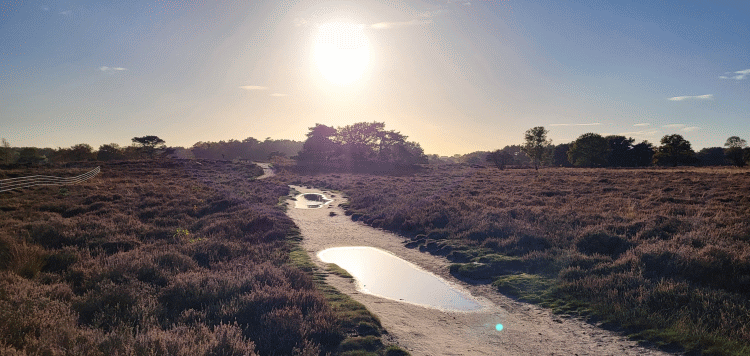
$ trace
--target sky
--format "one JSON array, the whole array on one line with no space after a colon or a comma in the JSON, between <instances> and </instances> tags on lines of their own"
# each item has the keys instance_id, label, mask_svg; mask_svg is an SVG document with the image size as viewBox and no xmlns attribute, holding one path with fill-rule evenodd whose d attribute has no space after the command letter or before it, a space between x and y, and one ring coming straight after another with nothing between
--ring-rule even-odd
<instances>
[{"instance_id":1,"label":"sky","mask_svg":"<svg viewBox=\"0 0 750 356\"><path fill-rule=\"evenodd\" d=\"M653 1L553 0L343 1L113 1L67 0L32 1L0 0L0 135L13 146L68 147L80 143L129 145L135 136L158 135L170 146L190 147L198 141L241 140L247 137L304 140L309 128L318 123L334 126L377 121L421 144L427 154L449 155L496 149L522 143L525 130L544 125L554 144L567 143L588 132L623 135L657 144L663 135L682 134L697 149L722 146L729 136L750 137L750 1Z\"/></svg>"}]
</instances>

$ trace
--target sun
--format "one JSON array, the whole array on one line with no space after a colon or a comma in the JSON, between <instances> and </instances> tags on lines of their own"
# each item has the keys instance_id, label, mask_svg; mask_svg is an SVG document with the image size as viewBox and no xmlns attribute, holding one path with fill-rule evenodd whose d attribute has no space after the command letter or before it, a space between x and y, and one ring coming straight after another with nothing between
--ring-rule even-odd
<instances>
[{"instance_id":1,"label":"sun","mask_svg":"<svg viewBox=\"0 0 750 356\"><path fill-rule=\"evenodd\" d=\"M331 83L339 85L347 85L362 77L370 62L370 53L369 42L364 33L364 26L355 24L339 22L333 22L319 25L314 48L315 62L322 76Z\"/></svg>"}]
</instances>

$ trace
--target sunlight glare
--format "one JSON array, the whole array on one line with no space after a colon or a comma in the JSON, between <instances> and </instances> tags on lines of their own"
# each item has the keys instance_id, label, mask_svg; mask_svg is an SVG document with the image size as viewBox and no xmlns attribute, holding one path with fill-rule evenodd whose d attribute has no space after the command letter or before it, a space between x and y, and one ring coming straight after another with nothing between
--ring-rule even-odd
<instances>
[{"instance_id":1,"label":"sunlight glare","mask_svg":"<svg viewBox=\"0 0 750 356\"><path fill-rule=\"evenodd\" d=\"M341 85L349 84L360 78L369 65L370 57L369 41L364 33L364 25L337 22L323 24L318 26L318 33L315 43L315 61L320 72L325 79L334 84Z\"/></svg>"}]
</instances>

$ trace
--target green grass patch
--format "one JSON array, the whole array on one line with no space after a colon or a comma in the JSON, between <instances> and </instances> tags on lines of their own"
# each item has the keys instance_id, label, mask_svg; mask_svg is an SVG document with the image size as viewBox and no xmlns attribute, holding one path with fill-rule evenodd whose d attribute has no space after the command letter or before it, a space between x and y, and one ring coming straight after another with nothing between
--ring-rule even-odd
<instances>
[{"instance_id":1,"label":"green grass patch","mask_svg":"<svg viewBox=\"0 0 750 356\"><path fill-rule=\"evenodd\" d=\"M353 276L347 272L347 271L336 264L334 263L330 263L326 265L326 270L334 274L343 278L352 279L353 282Z\"/></svg>"},{"instance_id":2,"label":"green grass patch","mask_svg":"<svg viewBox=\"0 0 750 356\"><path fill-rule=\"evenodd\" d=\"M553 296L555 288L555 281L548 278L532 274L521 273L512 275L502 276L495 279L492 284L499 291L504 294L518 298L522 300L537 303L550 300Z\"/></svg>"}]
</instances>

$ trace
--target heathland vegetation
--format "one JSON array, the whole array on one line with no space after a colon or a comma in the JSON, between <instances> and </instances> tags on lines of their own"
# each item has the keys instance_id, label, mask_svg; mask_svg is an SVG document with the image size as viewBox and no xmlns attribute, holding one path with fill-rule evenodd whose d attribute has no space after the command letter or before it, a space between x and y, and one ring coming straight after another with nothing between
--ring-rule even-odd
<instances>
[{"instance_id":1,"label":"heathland vegetation","mask_svg":"<svg viewBox=\"0 0 750 356\"><path fill-rule=\"evenodd\" d=\"M100 175L82 185L37 187L1 193L0 207L0 355L300 355L351 354L362 355L405 354L398 348L384 346L379 336L384 332L377 318L369 314L364 307L322 283L321 274L297 246L298 231L279 203L289 192L286 183L251 179L263 173L259 167L249 163L200 160L151 160L104 163ZM0 170L0 179L33 175L73 176L90 168L91 164L79 163L70 168L54 166Z\"/></svg>"},{"instance_id":2,"label":"heathland vegetation","mask_svg":"<svg viewBox=\"0 0 750 356\"><path fill-rule=\"evenodd\" d=\"M299 232L280 206L292 183L344 191L349 197L347 212L353 219L406 236L410 246L452 259L451 273L474 283L490 283L503 293L564 312L587 316L637 337L700 354L750 355L750 173L740 168L750 162L750 151L745 140L733 135L724 145L695 151L681 135L665 135L658 146L623 137L586 133L571 143L553 145L542 126L526 131L525 142L494 151L449 157L425 155L419 144L375 121L336 128L320 124L310 129L305 142L251 139L196 143L192 148L169 147L157 136L134 137L132 146L102 145L97 152L86 143L60 149L17 148L2 140L0 179L32 175L74 176L96 165L102 165L102 174L86 184L63 187L38 187L2 193L0 208L0 354L152 354L259 355L403 354L398 348L383 346L380 322L360 305L323 283L324 271L316 269L305 252L295 247ZM247 160L271 160L280 174L266 181L251 180L262 172Z\"/></svg>"},{"instance_id":3,"label":"heathland vegetation","mask_svg":"<svg viewBox=\"0 0 750 356\"><path fill-rule=\"evenodd\" d=\"M733 168L634 169L551 168L542 170L506 170L458 165L434 165L418 173L407 176L382 176L347 174L333 174L287 177L297 183L340 190L349 195L348 213L353 218L375 227L393 231L410 238L410 246L446 256L454 262L450 270L458 277L481 283L492 283L501 292L551 307L558 311L587 315L622 329L628 334L694 352L710 354L743 355L750 353L750 259L750 172Z\"/></svg>"}]
</instances>

